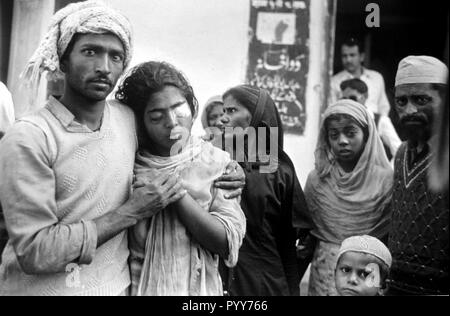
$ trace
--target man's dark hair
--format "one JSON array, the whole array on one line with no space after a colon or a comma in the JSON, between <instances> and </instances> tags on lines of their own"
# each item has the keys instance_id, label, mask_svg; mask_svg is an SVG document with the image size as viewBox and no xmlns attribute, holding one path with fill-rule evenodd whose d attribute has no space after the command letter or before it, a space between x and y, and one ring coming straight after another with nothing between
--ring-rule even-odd
<instances>
[{"instance_id":1,"label":"man's dark hair","mask_svg":"<svg viewBox=\"0 0 450 316\"><path fill-rule=\"evenodd\" d=\"M64 60L68 59L69 56L76 42L82 34L81 33L78 33L74 34L69 43L67 46L67 47L60 59L60 61L64 61Z\"/></svg>"},{"instance_id":2,"label":"man's dark hair","mask_svg":"<svg viewBox=\"0 0 450 316\"><path fill-rule=\"evenodd\" d=\"M358 78L353 78L351 79L346 80L342 82L341 81L340 87L341 91L343 91L348 88L355 90L362 94L367 94L368 92L368 88L365 82Z\"/></svg>"},{"instance_id":3,"label":"man's dark hair","mask_svg":"<svg viewBox=\"0 0 450 316\"><path fill-rule=\"evenodd\" d=\"M364 53L364 47L363 47L361 42L357 39L353 37L349 37L342 42L341 47L345 45L346 46L350 47L357 46L358 48L359 53Z\"/></svg>"}]
</instances>

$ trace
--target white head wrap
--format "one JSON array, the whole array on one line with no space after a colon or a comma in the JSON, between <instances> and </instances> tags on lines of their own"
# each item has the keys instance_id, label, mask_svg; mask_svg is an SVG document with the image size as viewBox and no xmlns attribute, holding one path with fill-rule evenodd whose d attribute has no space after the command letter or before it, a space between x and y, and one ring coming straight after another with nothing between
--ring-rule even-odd
<instances>
[{"instance_id":1,"label":"white head wrap","mask_svg":"<svg viewBox=\"0 0 450 316\"><path fill-rule=\"evenodd\" d=\"M384 262L390 268L392 264L392 257L390 252L388 248L378 239L374 237L366 235L362 235L360 236L353 236L346 239L342 242L337 258L337 260L345 253L349 251L359 252L372 255L378 258Z\"/></svg>"},{"instance_id":2,"label":"white head wrap","mask_svg":"<svg viewBox=\"0 0 450 316\"><path fill-rule=\"evenodd\" d=\"M434 57L426 56L408 56L400 61L397 72L395 82L395 87L404 84L429 83L446 84L448 77L448 68L444 63Z\"/></svg>"},{"instance_id":3,"label":"white head wrap","mask_svg":"<svg viewBox=\"0 0 450 316\"><path fill-rule=\"evenodd\" d=\"M217 103L221 103L223 106L223 100L221 95L216 95L218 96L214 96L208 99L204 107L203 114L202 112L201 120L203 128L205 128L209 127L208 124L208 115L209 109L211 105Z\"/></svg>"},{"instance_id":4,"label":"white head wrap","mask_svg":"<svg viewBox=\"0 0 450 316\"><path fill-rule=\"evenodd\" d=\"M128 67L132 54L131 25L129 21L125 16L101 2L97 1L84 1L70 4L55 13L52 19L47 33L29 61L23 74L27 81L28 79L34 94L37 90L41 76L44 71L48 71L48 79L52 80L62 76L60 68L60 59L63 55L75 33L89 33L100 34L111 33L116 35L121 41L125 50L124 68Z\"/></svg>"}]
</instances>

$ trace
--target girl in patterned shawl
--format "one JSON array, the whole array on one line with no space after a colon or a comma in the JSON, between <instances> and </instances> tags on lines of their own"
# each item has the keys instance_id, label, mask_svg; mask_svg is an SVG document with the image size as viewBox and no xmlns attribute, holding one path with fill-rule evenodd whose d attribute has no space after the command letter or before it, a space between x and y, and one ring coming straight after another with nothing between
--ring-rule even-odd
<instances>
[{"instance_id":1,"label":"girl in patterned shawl","mask_svg":"<svg viewBox=\"0 0 450 316\"><path fill-rule=\"evenodd\" d=\"M336 295L334 276L336 260L340 245L344 239L356 235L369 235L382 239L386 237L388 230L388 225L393 172L391 168L373 120L364 106L351 100L341 100L328 108L323 116L318 143L315 153L315 169L309 174L305 188L306 201L314 223L313 234L319 239L311 265L311 271L309 287L309 295Z\"/></svg>"}]
</instances>

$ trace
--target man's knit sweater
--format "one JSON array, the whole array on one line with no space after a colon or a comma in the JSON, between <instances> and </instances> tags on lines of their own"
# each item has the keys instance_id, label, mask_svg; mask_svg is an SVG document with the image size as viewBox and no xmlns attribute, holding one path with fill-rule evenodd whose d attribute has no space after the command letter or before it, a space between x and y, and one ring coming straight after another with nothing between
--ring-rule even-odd
<instances>
[{"instance_id":1,"label":"man's knit sweater","mask_svg":"<svg viewBox=\"0 0 450 316\"><path fill-rule=\"evenodd\" d=\"M393 265L391 269L391 289L410 295L440 295L449 293L448 283L449 279L449 212L448 201L442 195L433 193L428 188L427 172L432 160L431 154L426 154L413 165L409 166L410 152L405 142L399 149L395 161L395 170L392 203L392 219L388 245L393 257Z\"/></svg>"},{"instance_id":2,"label":"man's knit sweater","mask_svg":"<svg viewBox=\"0 0 450 316\"><path fill-rule=\"evenodd\" d=\"M106 102L101 128L95 132L75 121L74 116L57 99L51 98L45 107L35 114L18 120L0 142L0 197L10 238L4 251L0 268L0 295L118 295L128 287L130 280L127 261L129 253L126 233L122 232L98 248L96 226L92 220L121 206L129 197L134 159L137 146L134 117L131 110L115 101Z\"/></svg>"}]
</instances>

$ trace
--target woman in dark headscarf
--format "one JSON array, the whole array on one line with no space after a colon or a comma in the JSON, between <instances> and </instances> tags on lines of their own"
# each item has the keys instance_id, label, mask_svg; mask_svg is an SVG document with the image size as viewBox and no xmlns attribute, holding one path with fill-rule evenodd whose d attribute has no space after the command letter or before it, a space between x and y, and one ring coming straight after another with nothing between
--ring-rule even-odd
<instances>
[{"instance_id":1,"label":"woman in dark headscarf","mask_svg":"<svg viewBox=\"0 0 450 316\"><path fill-rule=\"evenodd\" d=\"M247 183L242 195L241 206L247 218L247 232L239 254L238 262L235 268L222 275L231 295L246 296L299 295L299 283L303 273L296 255L296 242L298 230L309 231L311 226L307 214L306 203L293 164L283 149L283 133L280 118L274 102L266 91L249 85L240 85L229 90L223 95L224 111L222 122L225 126L224 146L238 161L245 170ZM257 143L258 153L252 146ZM234 145L228 146L232 139Z\"/></svg>"}]
</instances>

